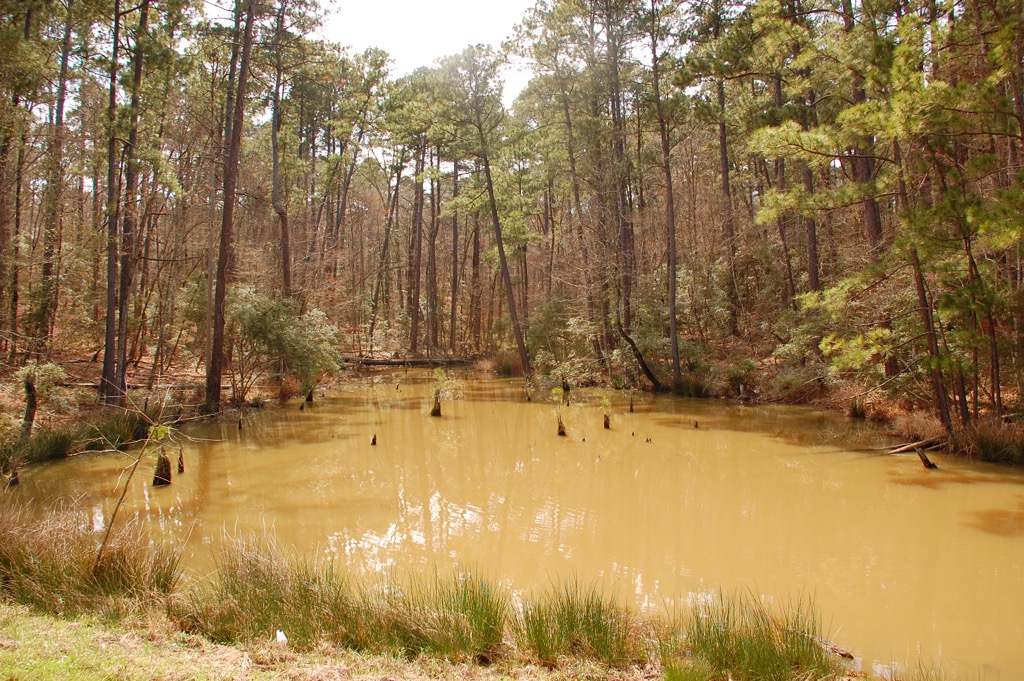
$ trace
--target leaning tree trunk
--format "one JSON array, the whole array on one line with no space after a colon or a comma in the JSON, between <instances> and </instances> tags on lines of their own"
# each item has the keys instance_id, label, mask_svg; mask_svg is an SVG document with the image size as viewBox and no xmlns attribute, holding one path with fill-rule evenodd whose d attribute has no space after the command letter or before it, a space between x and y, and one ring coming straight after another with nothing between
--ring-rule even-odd
<instances>
[{"instance_id":1,"label":"leaning tree trunk","mask_svg":"<svg viewBox=\"0 0 1024 681\"><path fill-rule=\"evenodd\" d=\"M515 296L503 242L501 223L499 217L488 154L484 153L482 160L485 174L485 180L489 203L492 223L502 279L505 290L511 323L524 373L528 376L530 372L530 363L524 336L515 304ZM482 126L481 129L481 141L483 142Z\"/></svg>"}]
</instances>

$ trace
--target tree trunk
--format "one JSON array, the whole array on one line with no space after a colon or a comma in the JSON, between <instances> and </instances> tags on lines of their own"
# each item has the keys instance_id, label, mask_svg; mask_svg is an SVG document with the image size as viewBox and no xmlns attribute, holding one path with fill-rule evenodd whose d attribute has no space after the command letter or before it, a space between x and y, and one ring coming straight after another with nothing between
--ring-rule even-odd
<instances>
[{"instance_id":1,"label":"tree trunk","mask_svg":"<svg viewBox=\"0 0 1024 681\"><path fill-rule=\"evenodd\" d=\"M952 431L952 423L947 395L940 365L940 354L936 329L922 271L917 249L911 248L910 253L915 283L919 304L919 309L928 344L928 348L931 364L931 376L937 412L947 434Z\"/></svg>"},{"instance_id":2,"label":"tree trunk","mask_svg":"<svg viewBox=\"0 0 1024 681\"><path fill-rule=\"evenodd\" d=\"M459 214L457 208L453 213L451 221L451 278L449 324L449 352L451 356L456 356L456 346L459 269L458 263L459 259ZM455 201L459 196L459 160L454 160L452 200Z\"/></svg>"},{"instance_id":3,"label":"tree trunk","mask_svg":"<svg viewBox=\"0 0 1024 681\"><path fill-rule=\"evenodd\" d=\"M728 330L734 336L739 335L738 317L740 304L736 266L736 236L732 202L732 194L730 180L730 167L728 155L727 137L725 83L720 77L716 82L716 87L719 119L718 124L719 159L721 186L724 205L724 222L728 273L727 294L729 303Z\"/></svg>"},{"instance_id":4,"label":"tree trunk","mask_svg":"<svg viewBox=\"0 0 1024 681\"><path fill-rule=\"evenodd\" d=\"M139 21L135 42L129 124L129 136L125 151L125 168L124 211L121 236L120 271L118 293L118 331L115 382L117 394L124 396L127 390L127 355L129 311L129 303L134 282L137 257L136 239L139 222L139 199L137 195L139 164L137 149L141 91L144 66L145 43L148 26L149 0L143 0L140 9Z\"/></svg>"},{"instance_id":5,"label":"tree trunk","mask_svg":"<svg viewBox=\"0 0 1024 681\"><path fill-rule=\"evenodd\" d=\"M289 222L286 198L282 199L280 171L280 134L283 117L281 102L284 70L281 39L284 31L284 22L287 3L283 0L279 4L276 20L274 39L274 83L272 91L272 119L271 136L272 158L272 205L277 215L280 229L282 290L285 298L289 299L293 296L292 285Z\"/></svg>"},{"instance_id":6,"label":"tree trunk","mask_svg":"<svg viewBox=\"0 0 1024 681\"><path fill-rule=\"evenodd\" d=\"M117 331L117 285L119 265L118 258L118 199L117 172L118 168L116 119L117 115L118 53L120 38L120 0L114 0L112 36L107 115L108 135L107 145L106 232L106 250L107 268L104 352L100 391L101 397L106 404L124 406L124 391L120 389L117 379L116 345Z\"/></svg>"},{"instance_id":7,"label":"tree trunk","mask_svg":"<svg viewBox=\"0 0 1024 681\"><path fill-rule=\"evenodd\" d=\"M48 156L49 167L46 187L42 201L45 216L43 230L43 261L41 269L41 293L39 306L35 314L35 352L41 355L46 354L53 333L58 301L59 272L57 262L61 245L61 204L65 178L64 159L65 130L64 113L66 98L69 61L72 44L72 16L74 1L68 0L61 50L53 129Z\"/></svg>"},{"instance_id":8,"label":"tree trunk","mask_svg":"<svg viewBox=\"0 0 1024 681\"><path fill-rule=\"evenodd\" d=\"M223 208L214 305L213 334L210 364L207 368L206 385L206 404L211 409L216 409L220 406L224 351L225 309L228 267L231 255L233 218L241 143L241 136L244 119L249 66L253 40L256 0L248 0L246 12L245 27L237 85L235 93L232 125L224 176Z\"/></svg>"},{"instance_id":9,"label":"tree trunk","mask_svg":"<svg viewBox=\"0 0 1024 681\"><path fill-rule=\"evenodd\" d=\"M651 20L650 34L652 61L652 80L654 100L660 139L662 168L666 189L665 217L667 240L667 263L668 307L669 330L674 383L680 383L682 378L679 344L677 314L677 283L678 257L676 239L676 220L673 178L671 160L671 145L666 117L660 91L660 57L658 53L659 18L655 0L650 0Z\"/></svg>"},{"instance_id":10,"label":"tree trunk","mask_svg":"<svg viewBox=\"0 0 1024 681\"><path fill-rule=\"evenodd\" d=\"M482 158L492 223L502 279L505 290L510 319L524 373L530 376L530 363L526 345L515 302L515 295L504 247L501 224L498 212L489 158L485 151ZM486 149L486 142L484 138L482 125L478 127L482 149Z\"/></svg>"},{"instance_id":11,"label":"tree trunk","mask_svg":"<svg viewBox=\"0 0 1024 681\"><path fill-rule=\"evenodd\" d=\"M426 146L425 142L417 152L415 171L413 211L409 247L407 303L407 314L410 320L410 338L409 351L413 354L418 352L420 312L423 223L423 214L425 199L425 194L423 188L423 177L425 165Z\"/></svg>"}]
</instances>

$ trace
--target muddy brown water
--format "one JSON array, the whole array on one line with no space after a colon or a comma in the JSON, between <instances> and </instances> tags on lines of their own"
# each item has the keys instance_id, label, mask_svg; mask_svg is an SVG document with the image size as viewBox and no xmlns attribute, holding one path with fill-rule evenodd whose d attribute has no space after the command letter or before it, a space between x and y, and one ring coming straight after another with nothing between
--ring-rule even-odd
<instances>
[{"instance_id":1,"label":"muddy brown water","mask_svg":"<svg viewBox=\"0 0 1024 681\"><path fill-rule=\"evenodd\" d=\"M457 383L440 419L428 417L436 382L429 372L368 376L299 411L297 404L246 414L241 431L234 422L189 429L182 445L187 470L167 488L152 488L152 461L145 462L127 494L127 511L144 519L156 534L186 545L183 563L197 579L214 568L216 548L226 535L269 534L298 555L320 555L367 579L385 573L406 576L473 569L519 593L538 591L569 578L594 584L639 609L661 612L724 594L749 593L779 606L812 596L828 636L855 654L860 668L884 675L898 669L942 667L964 678L1024 679L1024 472L933 456L941 469L926 472L916 457L879 455L888 440L868 423L800 408L735 406L717 402L637 395L634 414L623 392L575 390L569 407L560 404L561 390L525 400L521 380L466 378ZM128 456L93 455L24 470L21 493L42 500L71 496L89 506L98 529L115 504ZM568 437L556 436L558 413L567 425ZM601 427L605 411L611 411L611 431Z\"/></svg>"}]
</instances>

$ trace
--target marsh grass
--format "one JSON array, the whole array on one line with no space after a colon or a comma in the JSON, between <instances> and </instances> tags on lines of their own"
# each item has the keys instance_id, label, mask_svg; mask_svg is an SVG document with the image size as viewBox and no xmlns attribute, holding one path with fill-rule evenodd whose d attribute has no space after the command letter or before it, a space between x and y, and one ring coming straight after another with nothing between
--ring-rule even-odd
<instances>
[{"instance_id":1,"label":"marsh grass","mask_svg":"<svg viewBox=\"0 0 1024 681\"><path fill-rule=\"evenodd\" d=\"M249 541L228 541L220 555L215 581L193 590L177 607L176 616L184 627L221 643L247 642L276 637L277 630L283 631L291 647L308 650L323 642L358 650L399 651L409 656L429 654L455 661L488 662L498 654L507 618L508 596L473 574L459 575L446 579L436 576L431 581L412 581L400 586L393 582L377 588L355 587L340 575L330 562L303 562L291 560L272 539L253 539Z\"/></svg>"},{"instance_id":2,"label":"marsh grass","mask_svg":"<svg viewBox=\"0 0 1024 681\"><path fill-rule=\"evenodd\" d=\"M792 679L831 678L842 670L841 662L823 648L820 622L810 600L799 600L778 614L752 595L730 597L721 596L716 600L696 606L684 616L678 626L685 632L684 647L677 644L668 646L667 657L663 662L666 669L673 669L672 678L728 678L747 681L784 681ZM693 677L694 673L705 675Z\"/></svg>"},{"instance_id":3,"label":"marsh grass","mask_svg":"<svg viewBox=\"0 0 1024 681\"><path fill-rule=\"evenodd\" d=\"M289 648L299 651L330 649L449 660L454 663L531 662L568 671L585 665L623 670L633 665L657 665L659 655L650 645L661 643L660 662L667 680L730 679L747 681L834 678L843 668L823 647L817 617L809 601L801 601L777 614L752 596L720 599L699 605L672 621L639 618L594 587L570 580L512 608L510 592L471 572L401 582L391 579L375 585L353 584L328 560L301 561L289 555L271 539L225 540L213 576L179 591L178 554L150 540L134 523L116 529L97 564L98 536L86 511L63 508L40 510L9 502L0 504L0 598L60 616L92 614L111 621L164 611L177 628L217 643L273 645L278 629L286 634Z\"/></svg>"},{"instance_id":4,"label":"marsh grass","mask_svg":"<svg viewBox=\"0 0 1024 681\"><path fill-rule=\"evenodd\" d=\"M509 599L508 594L496 588L488 581L471 572L443 578L436 574L428 581L411 581L403 588L388 587L381 603L383 609L378 614L385 622L389 637L388 643L396 646L410 656L426 653L454 661L473 661L487 665L499 656L509 614Z\"/></svg>"},{"instance_id":5,"label":"marsh grass","mask_svg":"<svg viewBox=\"0 0 1024 681\"><path fill-rule=\"evenodd\" d=\"M612 667L621 667L642 658L643 652L639 628L629 612L615 603L614 599L602 595L597 589L572 580L541 595L538 599L524 602L515 629L520 646L543 665L553 667L561 657L584 658L598 661Z\"/></svg>"},{"instance_id":6,"label":"marsh grass","mask_svg":"<svg viewBox=\"0 0 1024 681\"><path fill-rule=\"evenodd\" d=\"M53 509L40 518L24 505L8 502L0 504L0 593L6 598L55 615L75 615L93 612L105 617L120 618L138 612L168 596L175 587L178 576L178 553L165 547L151 545L137 524L129 523L115 529L101 561L97 564L98 538L91 528L90 518L83 512L65 508Z\"/></svg>"},{"instance_id":7,"label":"marsh grass","mask_svg":"<svg viewBox=\"0 0 1024 681\"><path fill-rule=\"evenodd\" d=\"M952 438L953 449L980 460L996 464L1024 465L1024 429L1014 424L1003 424L990 419L980 421L970 427L954 431Z\"/></svg>"},{"instance_id":8,"label":"marsh grass","mask_svg":"<svg viewBox=\"0 0 1024 681\"><path fill-rule=\"evenodd\" d=\"M347 581L328 564L291 562L272 539L254 539L250 541L228 540L220 554L215 581L194 588L175 604L172 613L186 630L199 633L216 642L233 643L275 638L277 630L285 631L291 645L301 649L310 649L320 641L358 649L365 647L364 632L365 616L360 600L349 587Z\"/></svg>"},{"instance_id":9,"label":"marsh grass","mask_svg":"<svg viewBox=\"0 0 1024 681\"><path fill-rule=\"evenodd\" d=\"M32 436L23 441L9 441L0 446L0 463L6 468L12 460L22 464L58 460L86 451L124 450L146 438L149 424L147 417L139 412L108 411L98 413L87 422L75 425L37 426Z\"/></svg>"}]
</instances>

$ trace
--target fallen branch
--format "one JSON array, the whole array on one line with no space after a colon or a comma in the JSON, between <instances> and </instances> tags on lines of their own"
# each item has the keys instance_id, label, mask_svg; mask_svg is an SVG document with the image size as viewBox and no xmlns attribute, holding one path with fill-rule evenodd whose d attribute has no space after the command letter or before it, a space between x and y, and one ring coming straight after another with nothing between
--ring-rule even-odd
<instances>
[{"instance_id":1,"label":"fallen branch","mask_svg":"<svg viewBox=\"0 0 1024 681\"><path fill-rule=\"evenodd\" d=\"M407 358L381 359L357 357L343 357L342 359L345 363L361 366L406 367L464 366L475 363L476 358Z\"/></svg>"},{"instance_id":2,"label":"fallen branch","mask_svg":"<svg viewBox=\"0 0 1024 681\"><path fill-rule=\"evenodd\" d=\"M887 454L900 454L912 452L919 449L930 449L942 445L944 441L944 436L935 436L920 441L903 445L888 451Z\"/></svg>"}]
</instances>

